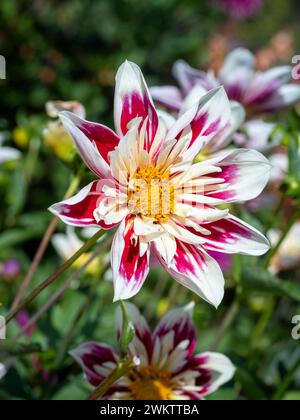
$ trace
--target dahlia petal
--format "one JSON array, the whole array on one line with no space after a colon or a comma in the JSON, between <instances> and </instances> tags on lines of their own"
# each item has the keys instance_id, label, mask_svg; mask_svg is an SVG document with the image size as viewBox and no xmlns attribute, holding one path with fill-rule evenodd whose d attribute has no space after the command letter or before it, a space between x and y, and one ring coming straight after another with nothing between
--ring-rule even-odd
<instances>
[{"instance_id":1,"label":"dahlia petal","mask_svg":"<svg viewBox=\"0 0 300 420\"><path fill-rule=\"evenodd\" d=\"M162 224L162 225L165 231L172 237L176 238L180 241L182 241L191 244L198 245L202 243L205 243L205 239L196 233L192 232L186 228L186 226L182 223L180 223L180 220L174 216ZM161 253L162 257L164 256L164 253Z\"/></svg>"},{"instance_id":2,"label":"dahlia petal","mask_svg":"<svg viewBox=\"0 0 300 420\"><path fill-rule=\"evenodd\" d=\"M261 73L257 73L248 87L243 100L246 105L249 106L256 104L262 103L272 96L279 88L288 82L291 78L291 72L292 70L290 66L282 66L273 68Z\"/></svg>"},{"instance_id":3,"label":"dahlia petal","mask_svg":"<svg viewBox=\"0 0 300 420\"><path fill-rule=\"evenodd\" d=\"M97 175L103 178L109 178L111 177L109 165L108 154L111 151L119 144L119 137L110 129L100 124L89 122L68 111L64 111L60 113L60 118L66 130L71 136L80 155L89 168Z\"/></svg>"},{"instance_id":4,"label":"dahlia petal","mask_svg":"<svg viewBox=\"0 0 300 420\"><path fill-rule=\"evenodd\" d=\"M167 112L162 110L158 110L157 112L160 119L162 119L166 125L166 126L168 130L175 124L176 120L174 116Z\"/></svg>"},{"instance_id":5,"label":"dahlia petal","mask_svg":"<svg viewBox=\"0 0 300 420\"><path fill-rule=\"evenodd\" d=\"M103 182L98 180L99 181L94 181L85 187L76 195L64 201L52 205L48 210L58 217L65 223L74 226L83 227L88 226L101 227L105 229L110 229L114 225L107 225L103 222L97 222L94 216L94 212L102 200L106 198L102 191L103 186Z\"/></svg>"},{"instance_id":6,"label":"dahlia petal","mask_svg":"<svg viewBox=\"0 0 300 420\"><path fill-rule=\"evenodd\" d=\"M138 293L144 282L149 271L149 247L141 256L140 243L140 238L134 234L134 227L133 218L128 217L121 222L118 230L115 235L112 247L112 263L114 283L115 292L114 301L122 299L128 299Z\"/></svg>"},{"instance_id":7,"label":"dahlia petal","mask_svg":"<svg viewBox=\"0 0 300 420\"><path fill-rule=\"evenodd\" d=\"M148 365L151 361L153 346L152 334L148 324L146 320L136 306L130 303L126 303L126 308L130 319L133 323L135 330L135 335L133 340L130 345L130 351L133 356L138 356L140 360L140 365ZM122 322L123 322L121 309L119 307L116 312L116 323L117 339L119 340L122 329Z\"/></svg>"},{"instance_id":8,"label":"dahlia petal","mask_svg":"<svg viewBox=\"0 0 300 420\"><path fill-rule=\"evenodd\" d=\"M225 218L206 225L206 229L210 230L211 234L205 237L206 242L203 246L209 250L227 253L227 254L238 253L249 255L259 256L264 254L271 248L268 239L257 230L239 219L231 215L229 215Z\"/></svg>"},{"instance_id":9,"label":"dahlia petal","mask_svg":"<svg viewBox=\"0 0 300 420\"><path fill-rule=\"evenodd\" d=\"M203 249L197 246L181 242L177 240L177 250L171 265L169 267L158 253L158 257L164 267L178 282L192 291L216 307L218 307L222 300L224 295L224 278L219 266Z\"/></svg>"},{"instance_id":10,"label":"dahlia petal","mask_svg":"<svg viewBox=\"0 0 300 420\"><path fill-rule=\"evenodd\" d=\"M71 356L80 364L86 377L88 381L92 386L96 387L109 375L116 365L119 357L113 348L105 344L93 342L89 342L80 346L74 350L70 352Z\"/></svg>"},{"instance_id":11,"label":"dahlia petal","mask_svg":"<svg viewBox=\"0 0 300 420\"><path fill-rule=\"evenodd\" d=\"M187 151L185 157L191 160L204 148L206 147L210 140L227 126L230 120L231 111L229 101L223 87L211 91L201 98L199 102L195 104L181 116L167 134L167 140L178 139L182 138L186 139Z\"/></svg>"},{"instance_id":12,"label":"dahlia petal","mask_svg":"<svg viewBox=\"0 0 300 420\"><path fill-rule=\"evenodd\" d=\"M219 184L215 192L212 186L212 191L206 193L211 197L223 200L228 203L237 201L242 202L256 198L263 191L269 180L272 167L268 160L260 153L254 150L242 149L237 149L224 154L220 154L220 158L218 166L222 169L221 173L216 173L217 178L221 177L225 180L223 189Z\"/></svg>"},{"instance_id":13,"label":"dahlia petal","mask_svg":"<svg viewBox=\"0 0 300 420\"><path fill-rule=\"evenodd\" d=\"M231 117L229 122L227 126L210 141L207 146L209 153L212 153L225 148L229 144L233 138L234 133L240 128L245 120L246 113L243 107L238 102L232 101L230 102L231 112Z\"/></svg>"},{"instance_id":14,"label":"dahlia petal","mask_svg":"<svg viewBox=\"0 0 300 420\"><path fill-rule=\"evenodd\" d=\"M275 146L269 140L272 133L276 125L275 123L266 122L262 120L258 119L254 119L249 121L245 123L243 127L247 135L243 142L239 142L237 138L236 142L239 146L243 146L247 145L248 149L253 149L262 152L267 152Z\"/></svg>"},{"instance_id":15,"label":"dahlia petal","mask_svg":"<svg viewBox=\"0 0 300 420\"><path fill-rule=\"evenodd\" d=\"M21 157L21 153L16 149L15 149L8 147L1 147L1 143L0 145L0 164L3 163L14 160L18 159Z\"/></svg>"},{"instance_id":16,"label":"dahlia petal","mask_svg":"<svg viewBox=\"0 0 300 420\"><path fill-rule=\"evenodd\" d=\"M168 130L168 124L170 123L170 119L166 121L166 116L160 113L158 121L158 125L157 129L156 134L152 142L149 152L150 157L153 163L156 163L158 157L166 145L166 140L165 142L167 132Z\"/></svg>"},{"instance_id":17,"label":"dahlia petal","mask_svg":"<svg viewBox=\"0 0 300 420\"><path fill-rule=\"evenodd\" d=\"M177 248L176 241L173 236L167 233L163 234L153 240L153 243L157 252L159 253L168 266L170 265L174 257Z\"/></svg>"},{"instance_id":18,"label":"dahlia petal","mask_svg":"<svg viewBox=\"0 0 300 420\"><path fill-rule=\"evenodd\" d=\"M300 86L295 84L286 84L288 85L281 86L268 100L261 104L257 105L255 109L260 112L272 112L292 105L300 101Z\"/></svg>"},{"instance_id":19,"label":"dahlia petal","mask_svg":"<svg viewBox=\"0 0 300 420\"><path fill-rule=\"evenodd\" d=\"M227 93L230 99L240 102L242 98L246 89L253 78L254 72L255 58L251 52L243 48L237 48L227 55L227 57L223 67L218 74L222 84L224 84Z\"/></svg>"},{"instance_id":20,"label":"dahlia petal","mask_svg":"<svg viewBox=\"0 0 300 420\"><path fill-rule=\"evenodd\" d=\"M146 131L147 137L145 144L145 150L149 151L157 130L158 118L154 105L144 78L140 69L136 64L126 61L119 69L116 78L115 103L115 125L117 133L121 136L125 134L128 130L128 125L135 117L141 117L143 121L148 118Z\"/></svg>"},{"instance_id":21,"label":"dahlia petal","mask_svg":"<svg viewBox=\"0 0 300 420\"><path fill-rule=\"evenodd\" d=\"M180 116L182 115L196 103L198 103L205 94L207 94L207 90L202 87L201 85L197 84L190 91L186 96L181 105L179 115Z\"/></svg>"},{"instance_id":22,"label":"dahlia petal","mask_svg":"<svg viewBox=\"0 0 300 420\"><path fill-rule=\"evenodd\" d=\"M224 384L230 381L233 377L236 369L230 360L224 355L219 353L207 352L195 356L193 361L191 362L194 366L192 367L199 372L199 376L196 381L196 386L198 386L198 393L203 396L208 395L214 392L218 389Z\"/></svg>"},{"instance_id":23,"label":"dahlia petal","mask_svg":"<svg viewBox=\"0 0 300 420\"><path fill-rule=\"evenodd\" d=\"M165 316L161 320L157 326L154 332L153 337L154 341L158 339L159 341L163 341L164 337L171 332L173 333L172 336L171 345L168 352L169 353L168 357L176 348L176 347L181 345L181 347L185 354L185 358L191 357L195 349L197 340L196 339L196 332L194 324L192 319L193 315L194 304L193 302L179 309L175 309L171 311ZM152 363L156 363L152 359Z\"/></svg>"},{"instance_id":24,"label":"dahlia petal","mask_svg":"<svg viewBox=\"0 0 300 420\"><path fill-rule=\"evenodd\" d=\"M218 86L217 82L214 77L210 74L193 68L186 63L186 62L182 60L177 60L174 64L172 71L174 76L177 80L185 94L188 94L193 87L197 84L199 84L204 87L206 91L213 89Z\"/></svg>"},{"instance_id":25,"label":"dahlia petal","mask_svg":"<svg viewBox=\"0 0 300 420\"><path fill-rule=\"evenodd\" d=\"M61 233L53 235L51 242L58 255L63 259L66 260L75 254L83 245L83 243L75 233L75 228L68 226L65 234Z\"/></svg>"},{"instance_id":26,"label":"dahlia petal","mask_svg":"<svg viewBox=\"0 0 300 420\"><path fill-rule=\"evenodd\" d=\"M175 86L156 86L150 88L150 93L154 101L161 105L162 105L168 109L168 110L178 112L181 106L183 99L182 95L179 89Z\"/></svg>"}]
</instances>

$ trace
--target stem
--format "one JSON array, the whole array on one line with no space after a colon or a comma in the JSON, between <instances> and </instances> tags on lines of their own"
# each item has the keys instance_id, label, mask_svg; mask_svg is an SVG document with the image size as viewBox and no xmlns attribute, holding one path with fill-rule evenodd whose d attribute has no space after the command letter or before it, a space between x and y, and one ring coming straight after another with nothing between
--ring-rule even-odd
<instances>
[{"instance_id":1,"label":"stem","mask_svg":"<svg viewBox=\"0 0 300 420\"><path fill-rule=\"evenodd\" d=\"M38 158L40 147L40 143L41 145L40 139L36 138L34 138L30 141L29 145L29 149L25 163L24 172L24 176L28 186L32 178L33 172L34 174L35 166Z\"/></svg>"},{"instance_id":2,"label":"stem","mask_svg":"<svg viewBox=\"0 0 300 420\"><path fill-rule=\"evenodd\" d=\"M19 339L27 330L30 327L50 308L62 295L81 274L85 271L88 266L106 247L111 241L111 237L110 239L102 243L99 247L84 264L71 275L67 280L51 297L28 321L17 336L16 335L15 340Z\"/></svg>"},{"instance_id":3,"label":"stem","mask_svg":"<svg viewBox=\"0 0 300 420\"><path fill-rule=\"evenodd\" d=\"M46 288L51 284L64 272L73 265L73 264L81 255L85 253L96 243L98 239L107 232L100 229L96 234L85 243L74 255L63 264L51 275L42 283L33 290L28 297L23 300L17 307L8 314L6 322L7 324L15 317L18 312L30 303Z\"/></svg>"},{"instance_id":4,"label":"stem","mask_svg":"<svg viewBox=\"0 0 300 420\"><path fill-rule=\"evenodd\" d=\"M300 366L300 358L298 358L295 363L292 367L288 372L284 379L277 389L273 397L272 396L272 400L281 400L285 393L288 388L292 382L294 377L294 375Z\"/></svg>"},{"instance_id":5,"label":"stem","mask_svg":"<svg viewBox=\"0 0 300 420\"><path fill-rule=\"evenodd\" d=\"M216 350L219 346L225 334L229 328L230 328L234 321L238 313L239 309L239 302L235 300L229 308L225 317L214 339L210 345L210 351L212 351Z\"/></svg>"},{"instance_id":6,"label":"stem","mask_svg":"<svg viewBox=\"0 0 300 420\"><path fill-rule=\"evenodd\" d=\"M87 399L90 400L98 400L108 391L111 386L115 384L119 379L126 375L129 371L135 367L136 367L136 365L135 361L131 358L126 358L121 360L120 360L117 366L106 379L102 381L100 385L96 388L96 390L91 393Z\"/></svg>"},{"instance_id":7,"label":"stem","mask_svg":"<svg viewBox=\"0 0 300 420\"><path fill-rule=\"evenodd\" d=\"M45 252L49 242L57 226L59 219L55 216L51 221L40 243L32 262L30 267L24 279L14 300L11 308L11 312L15 310L19 305L23 297L26 290L30 284L36 270ZM80 182L81 174L80 170L77 175L73 178L67 191L64 197L65 199L71 197L77 189Z\"/></svg>"},{"instance_id":8,"label":"stem","mask_svg":"<svg viewBox=\"0 0 300 420\"><path fill-rule=\"evenodd\" d=\"M80 307L68 331L63 339L56 358L55 361L55 366L59 366L63 360L66 353L69 345L73 338L77 328L82 318L85 313L90 307L91 303L97 295L97 291L98 285L96 282L90 289L86 299ZM90 259L90 263L96 256L100 254L102 247L94 253L94 257ZM106 267L102 270L105 271Z\"/></svg>"},{"instance_id":9,"label":"stem","mask_svg":"<svg viewBox=\"0 0 300 420\"><path fill-rule=\"evenodd\" d=\"M298 209L297 209L292 216L290 220L282 234L281 238L280 239L276 245L270 252L267 257L264 265L267 269L272 259L276 254L284 241L288 235L293 226L299 217L300 215L300 210Z\"/></svg>"},{"instance_id":10,"label":"stem","mask_svg":"<svg viewBox=\"0 0 300 420\"><path fill-rule=\"evenodd\" d=\"M262 314L258 322L257 323L252 335L251 342L252 340L252 345L255 346L257 341L263 336L264 332L267 327L270 320L270 319L274 313L276 303L276 299L274 297L270 297L269 305L266 305L265 309Z\"/></svg>"}]
</instances>

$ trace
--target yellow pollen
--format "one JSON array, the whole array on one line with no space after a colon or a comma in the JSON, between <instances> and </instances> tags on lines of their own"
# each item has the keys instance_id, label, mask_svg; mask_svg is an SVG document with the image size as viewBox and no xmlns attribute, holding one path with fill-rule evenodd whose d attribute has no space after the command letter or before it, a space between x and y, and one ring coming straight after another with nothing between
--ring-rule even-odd
<instances>
[{"instance_id":1,"label":"yellow pollen","mask_svg":"<svg viewBox=\"0 0 300 420\"><path fill-rule=\"evenodd\" d=\"M167 220L170 213L174 213L174 187L171 185L169 172L161 169L152 165L148 166L142 167L137 170L131 189L128 193L128 203L129 211L134 214L140 214L150 218L154 218L158 221L163 222Z\"/></svg>"},{"instance_id":2,"label":"yellow pollen","mask_svg":"<svg viewBox=\"0 0 300 420\"><path fill-rule=\"evenodd\" d=\"M173 385L170 374L157 368L153 366L149 366L135 371L130 373L129 378L131 382L130 389L135 400L166 400L170 399L172 393Z\"/></svg>"}]
</instances>

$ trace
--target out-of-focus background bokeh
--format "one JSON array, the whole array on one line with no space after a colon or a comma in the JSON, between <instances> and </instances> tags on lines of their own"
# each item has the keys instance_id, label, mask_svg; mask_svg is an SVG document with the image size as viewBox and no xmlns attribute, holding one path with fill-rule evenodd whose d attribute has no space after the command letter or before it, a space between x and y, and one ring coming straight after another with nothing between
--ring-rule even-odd
<instances>
[{"instance_id":1,"label":"out-of-focus background bokeh","mask_svg":"<svg viewBox=\"0 0 300 420\"><path fill-rule=\"evenodd\" d=\"M8 308L19 287L42 236L52 217L47 211L48 206L62 198L68 186L71 172L79 165L79 158L68 159L58 145L45 144L42 134L49 120L45 110L46 102L52 100L77 100L85 106L88 118L112 126L114 78L118 67L126 58L141 65L148 85L173 84L171 69L175 60L184 59L195 68L219 70L228 51L238 46L244 46L256 53L258 69L264 70L274 65L290 63L293 56L300 53L300 5L298 0L267 0L249 17L238 16L219 7L219 0L0 0L0 54L6 58L6 80L0 80L0 133L6 144L19 149L23 156L22 161L9 163L0 172L0 261L2 272L0 283L0 313ZM91 295L90 288L99 282L99 268L95 267L57 304L53 307L25 337L25 343L36 342L42 346L42 351L17 360L0 383L0 398L29 398L80 399L86 397L87 389L79 370L72 362L68 354L69 349L89 339L113 342L113 323L112 284L104 280ZM292 340L290 335L292 314L299 313L300 291L297 299L290 302L291 291L278 302L275 296L284 294L280 288L274 294L251 290L240 295L241 305L231 329L221 334L217 349L229 355L239 367L238 375L229 386L215 394L214 398L235 399L271 399L279 389L280 398L300 399L300 375L292 379L282 394L280 387L289 372L291 360L299 355L299 342ZM154 268L147 286L135 300L152 322L160 318L168 308L187 302L193 296L180 288L174 288L172 280ZM226 298L218 312L204 303L197 305L195 314L199 335L198 350L206 350L220 333L219 327L236 297L236 272L228 274ZM50 245L31 285L36 285L57 268L61 260ZM55 285L41 297L18 322L11 323L9 335L17 334L24 319L36 310L56 290ZM272 215L257 217L247 213L248 220L261 229L261 223L272 225ZM9 260L12 264L12 272L5 272L4 264ZM291 280L299 283L299 271L294 271ZM82 178L82 185L92 178L87 172ZM99 263L102 268L107 264L105 255ZM269 320L275 306L277 315ZM64 232L66 227L59 225L59 231ZM86 306L86 295L90 300Z\"/></svg>"}]
</instances>

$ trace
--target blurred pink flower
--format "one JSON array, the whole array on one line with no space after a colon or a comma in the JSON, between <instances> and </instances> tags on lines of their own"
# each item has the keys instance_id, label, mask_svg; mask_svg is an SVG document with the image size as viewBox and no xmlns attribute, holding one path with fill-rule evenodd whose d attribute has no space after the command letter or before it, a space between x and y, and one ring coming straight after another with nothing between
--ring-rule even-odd
<instances>
[{"instance_id":1,"label":"blurred pink flower","mask_svg":"<svg viewBox=\"0 0 300 420\"><path fill-rule=\"evenodd\" d=\"M239 19L245 19L252 16L256 13L262 8L264 1L262 0L215 0L214 2L217 7L222 9L229 14L232 18Z\"/></svg>"},{"instance_id":2,"label":"blurred pink flower","mask_svg":"<svg viewBox=\"0 0 300 420\"><path fill-rule=\"evenodd\" d=\"M0 270L0 274L7 280L11 280L15 278L20 274L20 270L21 270L19 261L17 259L13 258L6 261L1 265Z\"/></svg>"},{"instance_id":3,"label":"blurred pink flower","mask_svg":"<svg viewBox=\"0 0 300 420\"><path fill-rule=\"evenodd\" d=\"M250 116L281 110L296 103L300 100L300 86L292 82L292 67L288 65L274 67L262 72L256 70L256 61L255 57L249 50L242 48L236 48L228 54L220 71L216 73L212 70L206 72L193 68L185 62L181 60L174 63L173 70L173 74L179 85L179 88L175 86L168 86L152 87L150 91L154 100L158 103L163 105L170 111L180 112L184 102L188 97L193 97L197 92L198 98L201 90L203 95L207 92L219 86L223 85L230 100L242 104Z\"/></svg>"},{"instance_id":4,"label":"blurred pink flower","mask_svg":"<svg viewBox=\"0 0 300 420\"><path fill-rule=\"evenodd\" d=\"M30 318L29 314L25 311L20 311L16 316L16 320L18 325L21 329L26 326L26 325L30 319ZM28 327L24 333L25 333L25 335L29 336L35 332L36 326L34 325L32 325Z\"/></svg>"}]
</instances>

